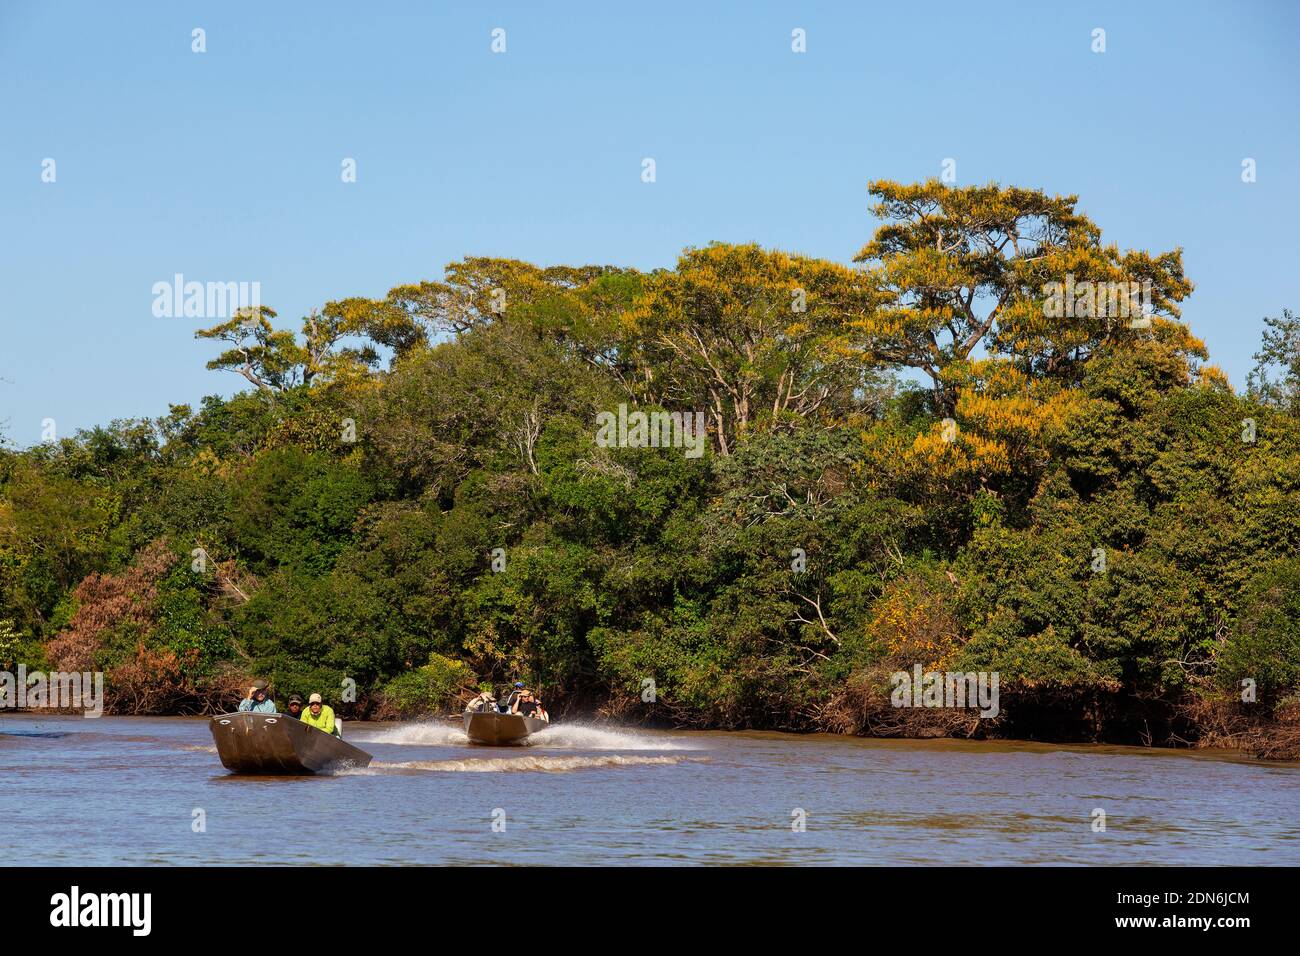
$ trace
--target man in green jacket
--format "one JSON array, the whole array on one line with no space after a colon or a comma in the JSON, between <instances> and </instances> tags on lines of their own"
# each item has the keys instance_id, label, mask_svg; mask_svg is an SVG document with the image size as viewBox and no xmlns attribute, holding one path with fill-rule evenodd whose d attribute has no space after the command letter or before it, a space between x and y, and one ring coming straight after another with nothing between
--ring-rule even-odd
<instances>
[{"instance_id":1,"label":"man in green jacket","mask_svg":"<svg viewBox=\"0 0 1300 956\"><path fill-rule=\"evenodd\" d=\"M301 718L302 722L340 738L341 736L336 725L335 716L332 708L323 704L322 697L318 692L310 695L308 709L303 713Z\"/></svg>"}]
</instances>

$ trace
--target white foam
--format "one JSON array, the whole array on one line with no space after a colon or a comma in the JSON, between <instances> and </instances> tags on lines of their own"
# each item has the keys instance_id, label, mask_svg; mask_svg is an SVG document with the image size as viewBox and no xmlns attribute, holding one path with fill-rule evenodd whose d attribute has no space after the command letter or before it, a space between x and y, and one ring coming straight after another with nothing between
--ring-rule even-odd
<instances>
[{"instance_id":1,"label":"white foam","mask_svg":"<svg viewBox=\"0 0 1300 956\"><path fill-rule=\"evenodd\" d=\"M354 739L362 742L403 745L446 746L463 746L468 744L468 739L460 726L440 721L428 721L419 723L407 724L364 735L358 733Z\"/></svg>"},{"instance_id":2,"label":"white foam","mask_svg":"<svg viewBox=\"0 0 1300 956\"><path fill-rule=\"evenodd\" d=\"M522 744L532 748L583 750L662 751L694 750L664 735L612 730L587 724L562 722L555 724L528 737ZM383 730L364 736L358 733L354 739L371 743L428 746L466 746L468 740L461 727L442 721L426 721Z\"/></svg>"},{"instance_id":3,"label":"white foam","mask_svg":"<svg viewBox=\"0 0 1300 956\"><path fill-rule=\"evenodd\" d=\"M340 771L347 774L379 774L395 771L464 772L542 772L557 773L616 767L655 765L673 765L689 758L664 756L626 756L611 754L598 756L529 756L426 761L372 762L369 767Z\"/></svg>"},{"instance_id":4,"label":"white foam","mask_svg":"<svg viewBox=\"0 0 1300 956\"><path fill-rule=\"evenodd\" d=\"M676 751L694 749L676 742L666 736L614 730L578 723L557 723L530 736L525 742L528 747L587 750Z\"/></svg>"}]
</instances>

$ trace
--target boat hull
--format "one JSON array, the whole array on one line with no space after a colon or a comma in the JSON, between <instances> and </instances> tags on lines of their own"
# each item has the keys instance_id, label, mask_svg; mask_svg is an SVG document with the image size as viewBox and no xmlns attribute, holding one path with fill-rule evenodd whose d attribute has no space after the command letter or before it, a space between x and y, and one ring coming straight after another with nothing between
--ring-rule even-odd
<instances>
[{"instance_id":1,"label":"boat hull","mask_svg":"<svg viewBox=\"0 0 1300 956\"><path fill-rule=\"evenodd\" d=\"M347 766L366 767L373 757L351 744L284 714L277 715L237 712L211 718L209 725L222 764L230 771L241 774L275 774L279 775L312 774Z\"/></svg>"},{"instance_id":2,"label":"boat hull","mask_svg":"<svg viewBox=\"0 0 1300 956\"><path fill-rule=\"evenodd\" d=\"M499 746L515 744L523 740L532 734L549 726L547 721L520 715L489 712L467 712L463 714L465 732L471 743L482 745Z\"/></svg>"}]
</instances>

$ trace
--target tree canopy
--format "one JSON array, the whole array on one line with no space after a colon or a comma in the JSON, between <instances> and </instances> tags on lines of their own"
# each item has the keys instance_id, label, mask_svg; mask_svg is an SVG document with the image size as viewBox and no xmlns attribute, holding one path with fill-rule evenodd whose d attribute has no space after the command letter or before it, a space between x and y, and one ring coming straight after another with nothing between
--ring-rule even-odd
<instances>
[{"instance_id":1,"label":"tree canopy","mask_svg":"<svg viewBox=\"0 0 1300 956\"><path fill-rule=\"evenodd\" d=\"M106 669L114 709L150 713L220 708L248 675L268 676L283 691L332 690L355 680L358 713L398 714L447 707L485 681L536 680L551 704L687 725L898 733L916 729L888 706L888 674L913 667L1000 672L1006 715L978 732L1132 740L1140 725L1173 742L1252 727L1293 705L1300 673L1292 558L1300 541L1300 333L1290 311L1269 320L1248 390L1237 396L1179 316L1191 288L1180 254L1110 247L1074 198L1014 187L873 182L880 225L851 266L747 243L686 248L673 267L647 272L607 265L546 266L475 256L376 298L327 301L291 331L262 305L196 333L222 348L207 367L243 376L248 390L0 456L0 662ZM707 426L708 453L685 455L672 419L700 412ZM601 414L621 422L617 442L596 441ZM625 428L637 414L654 428ZM957 720L945 732L977 732Z\"/></svg>"}]
</instances>

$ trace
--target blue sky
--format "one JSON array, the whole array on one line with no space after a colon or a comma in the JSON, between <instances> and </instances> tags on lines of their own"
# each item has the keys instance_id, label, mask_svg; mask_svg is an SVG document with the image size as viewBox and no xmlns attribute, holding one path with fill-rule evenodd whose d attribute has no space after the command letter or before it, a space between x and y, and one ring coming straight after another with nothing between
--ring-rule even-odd
<instances>
[{"instance_id":1,"label":"blue sky","mask_svg":"<svg viewBox=\"0 0 1300 956\"><path fill-rule=\"evenodd\" d=\"M865 185L871 178L927 179L951 156L961 184L996 181L1079 195L1080 205L1120 247L1181 248L1196 289L1183 315L1236 385L1242 386L1266 316L1300 306L1297 227L1300 216L1300 5L1289 3L520 3L26 3L0 3L0 436L22 447L40 440L42 419L53 418L61 435L113 419L164 414L168 405L239 390L242 378L202 368L215 348L192 337L196 320L154 317L152 285L180 273L196 281L256 281L287 328L313 307L346 295L381 296L395 284L439 277L445 264L466 255L507 255L545 264L615 263L648 269L671 264L685 245L743 240L848 262L873 231ZM357 183L340 181L344 157L357 160ZM642 158L656 159L657 182L641 182ZM206 30L207 53L191 52L191 30ZM791 52L792 29L806 30L807 53ZM1240 181L1244 157L1257 161L1257 182ZM492 53L492 29L506 30L506 53ZM1106 53L1092 53L1092 30L1106 29ZM43 159L56 160L57 182L41 182Z\"/></svg>"}]
</instances>

